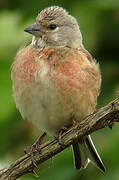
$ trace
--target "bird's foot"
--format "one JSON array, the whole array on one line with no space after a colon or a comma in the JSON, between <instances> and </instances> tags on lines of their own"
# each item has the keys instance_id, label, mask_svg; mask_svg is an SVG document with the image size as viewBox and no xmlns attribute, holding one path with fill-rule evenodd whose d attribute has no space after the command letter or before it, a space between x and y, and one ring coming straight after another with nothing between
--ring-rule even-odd
<instances>
[{"instance_id":1,"label":"bird's foot","mask_svg":"<svg viewBox=\"0 0 119 180\"><path fill-rule=\"evenodd\" d=\"M72 125L73 126L74 126L78 124L78 122L74 119L73 118Z\"/></svg>"},{"instance_id":2,"label":"bird's foot","mask_svg":"<svg viewBox=\"0 0 119 180\"><path fill-rule=\"evenodd\" d=\"M65 131L67 131L68 128L66 127L62 127L61 129L55 137L58 142L63 149L65 146L62 140L62 136Z\"/></svg>"},{"instance_id":3,"label":"bird's foot","mask_svg":"<svg viewBox=\"0 0 119 180\"><path fill-rule=\"evenodd\" d=\"M40 146L43 140L46 135L46 132L44 132L37 140L31 147L26 147L28 148L24 149L25 154L29 153L27 152L29 151L31 155L31 160L33 165L38 168L37 164L35 163L34 154L36 152L42 153L41 152Z\"/></svg>"}]
</instances>

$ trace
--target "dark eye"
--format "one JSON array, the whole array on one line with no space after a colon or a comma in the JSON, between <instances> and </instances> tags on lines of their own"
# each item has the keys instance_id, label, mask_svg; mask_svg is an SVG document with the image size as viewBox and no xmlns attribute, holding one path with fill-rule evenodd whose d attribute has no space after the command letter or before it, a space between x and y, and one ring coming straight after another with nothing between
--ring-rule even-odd
<instances>
[{"instance_id":1,"label":"dark eye","mask_svg":"<svg viewBox=\"0 0 119 180\"><path fill-rule=\"evenodd\" d=\"M54 24L50 24L49 27L50 30L52 30L56 29L57 26Z\"/></svg>"}]
</instances>

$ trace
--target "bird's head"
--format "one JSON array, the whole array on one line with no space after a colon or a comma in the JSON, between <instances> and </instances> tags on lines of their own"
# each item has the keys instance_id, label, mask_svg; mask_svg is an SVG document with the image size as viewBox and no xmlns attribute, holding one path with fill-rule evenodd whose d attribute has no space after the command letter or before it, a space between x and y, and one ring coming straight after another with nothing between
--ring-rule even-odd
<instances>
[{"instance_id":1,"label":"bird's head","mask_svg":"<svg viewBox=\"0 0 119 180\"><path fill-rule=\"evenodd\" d=\"M81 46L82 42L82 36L80 31L79 26L75 18L67 13L67 11L60 7L54 6L50 7L49 7L41 11L38 15L34 24L26 28L25 31L34 35L33 41L32 43L38 47L64 47L78 48Z\"/></svg>"}]
</instances>

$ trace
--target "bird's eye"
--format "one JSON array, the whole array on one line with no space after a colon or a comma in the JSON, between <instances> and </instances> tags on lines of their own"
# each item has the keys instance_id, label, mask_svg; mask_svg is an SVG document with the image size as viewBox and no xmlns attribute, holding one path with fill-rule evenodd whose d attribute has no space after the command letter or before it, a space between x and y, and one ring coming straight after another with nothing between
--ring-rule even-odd
<instances>
[{"instance_id":1,"label":"bird's eye","mask_svg":"<svg viewBox=\"0 0 119 180\"><path fill-rule=\"evenodd\" d=\"M54 24L50 24L49 27L50 30L55 30L57 26Z\"/></svg>"}]
</instances>

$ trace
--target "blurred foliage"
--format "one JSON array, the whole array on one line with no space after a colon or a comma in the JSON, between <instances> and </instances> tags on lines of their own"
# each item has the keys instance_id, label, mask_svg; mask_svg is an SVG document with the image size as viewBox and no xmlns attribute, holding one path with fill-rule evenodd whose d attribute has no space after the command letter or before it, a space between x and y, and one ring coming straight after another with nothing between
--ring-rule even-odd
<instances>
[{"instance_id":1,"label":"blurred foliage","mask_svg":"<svg viewBox=\"0 0 119 180\"><path fill-rule=\"evenodd\" d=\"M12 84L10 76L10 67L17 51L23 46L27 45L31 40L31 36L23 32L23 29L28 25L34 22L36 15L44 8L53 5L61 6L67 9L72 15L76 17L80 25L81 30L83 33L84 41L84 45L99 62L100 64L102 75L102 88L100 96L98 100L98 107L100 107L112 100L117 96L119 89L119 51L118 53L119 45L119 0L77 0L73 1L63 0L28 0L18 0L14 1L6 0L1 0L0 3L0 101L1 99L0 108L0 168L4 167L22 155L25 147L32 144L41 133L27 121L22 120L20 115L15 106L12 96ZM96 144L107 169L105 174L101 173L98 169L91 164L84 170L77 172L73 167L72 153L70 148L61 153L52 159L44 163L40 167L40 171L36 170L39 175L39 179L46 180L82 180L86 179L97 180L119 180L119 166L118 155L119 147L118 138L119 126L117 123L111 131L107 128L94 133ZM37 179L32 175L26 175L18 179L22 180L30 180Z\"/></svg>"}]
</instances>

